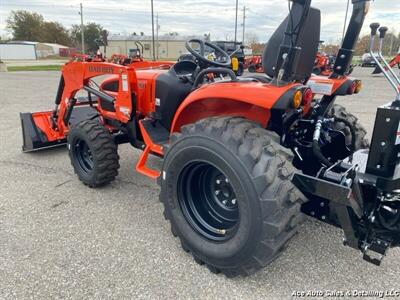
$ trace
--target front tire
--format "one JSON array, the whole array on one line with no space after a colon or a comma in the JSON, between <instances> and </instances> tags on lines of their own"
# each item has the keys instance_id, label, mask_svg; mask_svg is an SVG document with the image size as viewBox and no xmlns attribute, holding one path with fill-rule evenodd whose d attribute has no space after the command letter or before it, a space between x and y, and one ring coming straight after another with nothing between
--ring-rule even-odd
<instances>
[{"instance_id":1,"label":"front tire","mask_svg":"<svg viewBox=\"0 0 400 300\"><path fill-rule=\"evenodd\" d=\"M97 121L93 120L88 120L79 123L70 130L68 137L68 145L70 160L75 172L83 183L91 187L99 187L107 184L114 180L118 174L119 164L119 158L117 150L117 146L113 140L111 135L105 127Z\"/></svg>"},{"instance_id":2,"label":"front tire","mask_svg":"<svg viewBox=\"0 0 400 300\"><path fill-rule=\"evenodd\" d=\"M290 162L292 154L275 142L272 134L253 122L237 117L218 117L202 120L196 123L182 127L182 134L173 134L170 147L165 156L163 167L160 198L164 204L166 218L170 220L172 233L180 239L183 249L191 253L196 262L207 265L212 272L221 272L230 277L241 275L249 275L266 266L280 254L291 237L295 234L297 225L301 220L300 207L303 199L301 194L290 182L294 169Z\"/></svg>"}]
</instances>

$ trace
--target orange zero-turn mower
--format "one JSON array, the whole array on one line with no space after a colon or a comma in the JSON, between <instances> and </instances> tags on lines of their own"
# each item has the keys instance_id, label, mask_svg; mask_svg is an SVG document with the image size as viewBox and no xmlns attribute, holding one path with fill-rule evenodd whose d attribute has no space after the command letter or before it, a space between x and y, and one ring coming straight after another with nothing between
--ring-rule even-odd
<instances>
[{"instance_id":1,"label":"orange zero-turn mower","mask_svg":"<svg viewBox=\"0 0 400 300\"><path fill-rule=\"evenodd\" d=\"M399 53L389 62L389 66L393 68L397 66L400 70L400 53ZM382 73L382 70L378 65L373 72L372 74L378 74ZM385 70L388 70L386 67Z\"/></svg>"},{"instance_id":2,"label":"orange zero-turn mower","mask_svg":"<svg viewBox=\"0 0 400 300\"><path fill-rule=\"evenodd\" d=\"M379 265L389 248L400 244L400 217L399 150L400 97L397 91L395 101L378 108L372 144L367 143L365 130L353 115L334 103L337 96L359 92L360 82L345 75L353 56L353 49L360 33L369 5L369 0L353 0L353 11L349 26L332 73L329 77L311 77L320 38L320 11L310 6L312 0L291 0L289 15L276 30L264 51L264 74L240 79L230 70L231 60L228 54L215 45L199 40L191 40L185 45L196 61L179 61L169 69L137 69L134 64L122 65L103 62L69 62L63 68L54 111L21 114L25 152L67 143L72 166L82 182L91 187L103 186L116 178L119 166L118 145L126 142L143 151L136 165L137 171L158 181L161 187L160 195L173 235L180 239L183 249L192 254L196 262L206 265L214 273L222 272L229 277L251 274L272 262L282 251L296 231L304 214L343 229L345 245L360 250L365 260ZM161 170L149 168L146 163L150 154L164 159ZM205 46L213 48L220 59L214 62L204 57ZM110 76L98 84L93 79L101 74ZM208 74L221 74L231 79L218 80ZM78 97L79 90L87 93L87 97ZM315 94L323 94L322 99L313 99ZM192 49L193 44L199 44L199 51Z\"/></svg>"}]
</instances>

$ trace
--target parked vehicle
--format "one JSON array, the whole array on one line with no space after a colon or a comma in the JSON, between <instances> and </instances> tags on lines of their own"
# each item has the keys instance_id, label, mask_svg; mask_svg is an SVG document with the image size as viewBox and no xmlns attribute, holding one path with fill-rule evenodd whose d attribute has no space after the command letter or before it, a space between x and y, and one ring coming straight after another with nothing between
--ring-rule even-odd
<instances>
[{"instance_id":1,"label":"parked vehicle","mask_svg":"<svg viewBox=\"0 0 400 300\"><path fill-rule=\"evenodd\" d=\"M374 59L370 53L364 53L361 60L361 67L376 67L376 63Z\"/></svg>"}]
</instances>

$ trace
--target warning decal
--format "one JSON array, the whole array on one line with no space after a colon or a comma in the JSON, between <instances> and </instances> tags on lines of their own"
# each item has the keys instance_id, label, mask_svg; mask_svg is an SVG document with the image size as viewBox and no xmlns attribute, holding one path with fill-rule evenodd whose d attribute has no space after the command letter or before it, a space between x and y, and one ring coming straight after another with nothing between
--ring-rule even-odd
<instances>
[{"instance_id":1,"label":"warning decal","mask_svg":"<svg viewBox=\"0 0 400 300\"><path fill-rule=\"evenodd\" d=\"M314 94L331 95L332 93L333 87L333 83L327 82L328 83L322 82L317 82L313 80L309 80L307 84Z\"/></svg>"}]
</instances>

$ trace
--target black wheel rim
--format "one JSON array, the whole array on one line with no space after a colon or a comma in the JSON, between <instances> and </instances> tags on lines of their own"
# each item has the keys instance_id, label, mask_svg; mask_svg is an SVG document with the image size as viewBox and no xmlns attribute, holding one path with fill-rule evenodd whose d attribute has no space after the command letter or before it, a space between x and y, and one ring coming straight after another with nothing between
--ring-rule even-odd
<instances>
[{"instance_id":1,"label":"black wheel rim","mask_svg":"<svg viewBox=\"0 0 400 300\"><path fill-rule=\"evenodd\" d=\"M81 139L77 139L74 144L73 147L73 153L78 163L80 168L86 173L90 173L93 169L93 158L91 150L87 143L83 140Z\"/></svg>"},{"instance_id":2,"label":"black wheel rim","mask_svg":"<svg viewBox=\"0 0 400 300\"><path fill-rule=\"evenodd\" d=\"M229 239L233 236L237 229L239 221L239 207L237 201L236 195L230 181L224 174L224 173L214 166L205 162L195 162L187 165L183 170L178 179L178 200L184 216L193 229L206 238L213 241L225 241Z\"/></svg>"}]
</instances>

